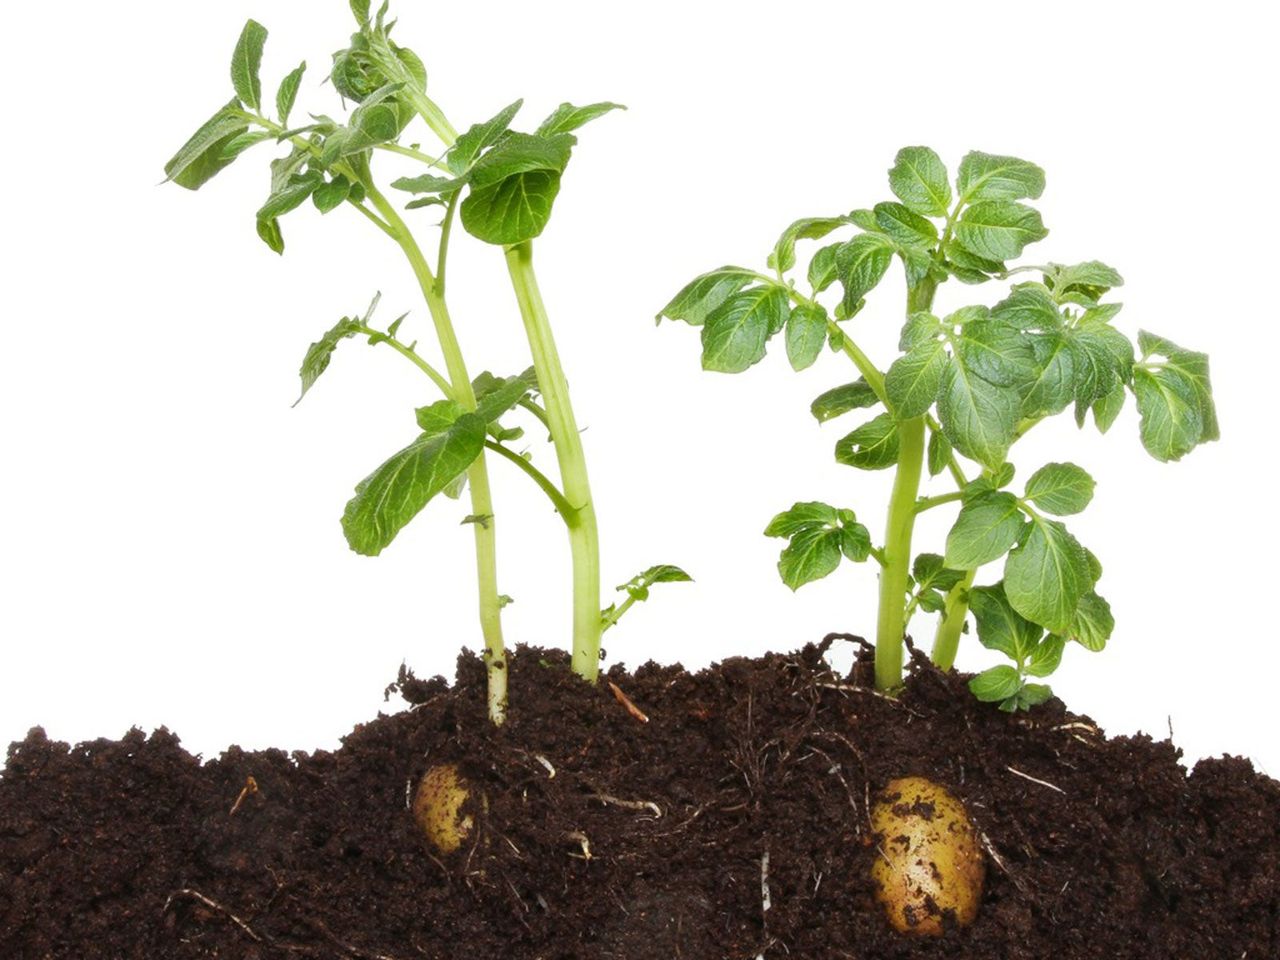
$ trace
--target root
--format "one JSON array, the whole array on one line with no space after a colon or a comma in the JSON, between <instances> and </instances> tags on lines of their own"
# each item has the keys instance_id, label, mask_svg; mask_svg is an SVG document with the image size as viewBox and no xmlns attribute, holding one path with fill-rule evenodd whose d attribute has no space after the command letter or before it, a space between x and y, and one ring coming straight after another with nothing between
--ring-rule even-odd
<instances>
[{"instance_id":1,"label":"root","mask_svg":"<svg viewBox=\"0 0 1280 960\"><path fill-rule=\"evenodd\" d=\"M1023 779L1055 791L1062 795L1066 795L1066 791L1054 784L1031 776L1011 766L1006 766L1006 769L1011 773Z\"/></svg>"},{"instance_id":2,"label":"root","mask_svg":"<svg viewBox=\"0 0 1280 960\"><path fill-rule=\"evenodd\" d=\"M642 723L646 724L650 722L649 717L635 705L635 703L622 691L620 687L613 682L609 680L608 685L614 696L622 705L633 718Z\"/></svg>"},{"instance_id":3,"label":"root","mask_svg":"<svg viewBox=\"0 0 1280 960\"><path fill-rule=\"evenodd\" d=\"M595 783L588 780L586 783L593 792L588 797L607 806L615 806L630 810L641 811L652 813L655 819L661 819L664 814L662 808L655 802L647 800L628 800L619 798L605 792Z\"/></svg>"},{"instance_id":4,"label":"root","mask_svg":"<svg viewBox=\"0 0 1280 960\"><path fill-rule=\"evenodd\" d=\"M228 816L234 816L241 807L247 797L259 793L259 788L254 776L247 776L246 782L230 810Z\"/></svg>"},{"instance_id":5,"label":"root","mask_svg":"<svg viewBox=\"0 0 1280 960\"><path fill-rule=\"evenodd\" d=\"M1028 891L1026 884L1019 876L1011 871L1003 858L985 833L979 833L980 841L983 848L1000 871L1005 874L1019 891L1025 895Z\"/></svg>"},{"instance_id":6,"label":"root","mask_svg":"<svg viewBox=\"0 0 1280 960\"><path fill-rule=\"evenodd\" d=\"M170 895L166 900L162 913L167 913L176 899L189 899L194 900L230 920L255 942L264 943L274 943L258 933L246 922L226 907L196 890L188 888L183 888Z\"/></svg>"}]
</instances>

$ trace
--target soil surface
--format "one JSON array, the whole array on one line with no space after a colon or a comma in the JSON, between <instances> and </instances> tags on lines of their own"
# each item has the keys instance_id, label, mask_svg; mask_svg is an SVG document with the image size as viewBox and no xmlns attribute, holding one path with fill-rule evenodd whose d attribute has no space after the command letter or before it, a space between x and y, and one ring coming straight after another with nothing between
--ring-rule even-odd
<instances>
[{"instance_id":1,"label":"soil surface","mask_svg":"<svg viewBox=\"0 0 1280 960\"><path fill-rule=\"evenodd\" d=\"M166 730L71 746L49 741L39 728L10 748L0 787L0 956L8 960L162 958L377 960L783 960L1174 958L1268 960L1280 957L1280 786L1240 759L1202 760L1188 775L1174 746L1144 737L1110 739L1057 701L1015 717L975 702L960 675L942 675L917 658L905 695L892 701L863 686L865 657L849 677L831 673L818 646L794 654L731 660L699 673L649 664L631 673L615 668L594 688L569 676L563 655L526 648L513 657L510 721L497 733L485 723L482 663L463 655L455 685L402 675L398 689L415 707L358 726L335 753L228 752L202 765ZM879 840L869 831L868 804L885 782L908 774L933 777L967 804L989 858L984 900L975 924L928 941L892 933L867 879ZM456 762L472 783L476 828L457 854L432 856L409 813L409 793L430 764Z\"/></svg>"}]
</instances>

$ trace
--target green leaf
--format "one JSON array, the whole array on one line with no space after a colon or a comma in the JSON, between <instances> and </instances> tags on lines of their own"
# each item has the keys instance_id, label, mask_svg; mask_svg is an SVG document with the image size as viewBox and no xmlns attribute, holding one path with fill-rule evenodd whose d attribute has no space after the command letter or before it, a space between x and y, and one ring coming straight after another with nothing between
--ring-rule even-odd
<instances>
[{"instance_id":1,"label":"green leaf","mask_svg":"<svg viewBox=\"0 0 1280 960\"><path fill-rule=\"evenodd\" d=\"M446 159L449 169L456 175L461 175L468 171L482 151L491 146L508 130L511 122L524 103L521 99L510 104L489 120L474 125L461 135L450 150Z\"/></svg>"},{"instance_id":2,"label":"green leaf","mask_svg":"<svg viewBox=\"0 0 1280 960\"><path fill-rule=\"evenodd\" d=\"M1071 625L1065 635L1090 651L1097 652L1104 649L1114 630L1115 622L1109 603L1093 590L1082 594Z\"/></svg>"},{"instance_id":3,"label":"green leaf","mask_svg":"<svg viewBox=\"0 0 1280 960\"><path fill-rule=\"evenodd\" d=\"M795 534L779 556L778 569L783 582L794 591L804 584L826 577L837 569L842 557L839 534L833 531L815 530L806 530Z\"/></svg>"},{"instance_id":4,"label":"green leaf","mask_svg":"<svg viewBox=\"0 0 1280 960\"><path fill-rule=\"evenodd\" d=\"M997 386L970 372L961 363L952 363L947 366L938 402L939 418L948 438L960 452L986 467L994 469L1003 463L1014 435L1019 415L1019 402L1017 394L1009 388Z\"/></svg>"},{"instance_id":5,"label":"green leaf","mask_svg":"<svg viewBox=\"0 0 1280 960\"><path fill-rule=\"evenodd\" d=\"M835 454L837 462L867 470L880 470L896 465L898 458L900 441L898 423L889 413L883 413L854 430L836 443Z\"/></svg>"},{"instance_id":6,"label":"green leaf","mask_svg":"<svg viewBox=\"0 0 1280 960\"><path fill-rule=\"evenodd\" d=\"M812 402L810 409L812 414L819 423L823 423L856 409L874 406L879 401L874 391L863 378L854 382L841 385L823 393Z\"/></svg>"},{"instance_id":7,"label":"green leaf","mask_svg":"<svg viewBox=\"0 0 1280 960\"><path fill-rule=\"evenodd\" d=\"M795 503L791 508L775 516L766 527L764 535L768 537L782 537L789 538L798 532L818 526L836 526L839 522L839 510L825 503L811 501Z\"/></svg>"},{"instance_id":8,"label":"green leaf","mask_svg":"<svg viewBox=\"0 0 1280 960\"><path fill-rule=\"evenodd\" d=\"M938 240L937 228L932 222L916 213L902 203L883 202L876 205L873 212L878 225L883 232L897 243L907 247L932 247Z\"/></svg>"},{"instance_id":9,"label":"green leaf","mask_svg":"<svg viewBox=\"0 0 1280 960\"><path fill-rule=\"evenodd\" d=\"M889 172L889 180L892 191L911 211L927 216L943 217L947 215L951 199L951 192L947 170L937 154L930 148L919 146L901 148L896 156L894 165Z\"/></svg>"},{"instance_id":10,"label":"green leaf","mask_svg":"<svg viewBox=\"0 0 1280 960\"><path fill-rule=\"evenodd\" d=\"M233 100L216 113L196 131L165 165L166 181L172 181L187 189L196 190L232 162L234 156L225 156L229 144L248 131L248 123L237 113L238 103Z\"/></svg>"},{"instance_id":11,"label":"green leaf","mask_svg":"<svg viewBox=\"0 0 1280 960\"><path fill-rule=\"evenodd\" d=\"M341 341L354 336L360 324L359 320L344 317L322 336L320 340L311 344L306 353L299 372L302 386L300 395L294 406L302 399L328 367L333 353Z\"/></svg>"},{"instance_id":12,"label":"green leaf","mask_svg":"<svg viewBox=\"0 0 1280 960\"><path fill-rule=\"evenodd\" d=\"M792 223L782 234L768 258L768 266L783 273L789 270L795 265L795 246L797 241L803 239L819 239L826 236L833 231L847 225L851 222L847 216L824 218L803 218Z\"/></svg>"},{"instance_id":13,"label":"green leaf","mask_svg":"<svg viewBox=\"0 0 1280 960\"><path fill-rule=\"evenodd\" d=\"M224 145L222 153L223 158L229 161L234 160L251 147L266 141L275 139L273 134L268 131L247 131L235 137Z\"/></svg>"},{"instance_id":14,"label":"green leaf","mask_svg":"<svg viewBox=\"0 0 1280 960\"><path fill-rule=\"evenodd\" d=\"M988 669L970 679L969 688L978 700L985 702L993 702L1004 701L1016 696L1022 688L1023 681L1017 670L1010 665L1000 665Z\"/></svg>"},{"instance_id":15,"label":"green leaf","mask_svg":"<svg viewBox=\"0 0 1280 960\"><path fill-rule=\"evenodd\" d=\"M1179 370L1171 368L1154 369L1135 368L1133 375L1133 388L1141 417L1140 434L1143 445L1154 458L1163 462L1178 461L1200 442L1205 430L1195 383Z\"/></svg>"},{"instance_id":16,"label":"green leaf","mask_svg":"<svg viewBox=\"0 0 1280 960\"><path fill-rule=\"evenodd\" d=\"M554 200L560 188L561 175L569 160L574 138L567 134L545 138L511 132L497 145L484 154L470 169L471 191L460 207L461 224L474 236L492 244L509 245L524 242L539 235L549 220Z\"/></svg>"},{"instance_id":17,"label":"green leaf","mask_svg":"<svg viewBox=\"0 0 1280 960\"><path fill-rule=\"evenodd\" d=\"M765 536L787 538L790 542L780 555L778 569L785 584L794 590L807 583L827 576L837 568L843 555L854 561L864 561L870 553L870 535L864 526L858 523L852 511L840 510L820 502L800 502L775 517L766 528Z\"/></svg>"},{"instance_id":18,"label":"green leaf","mask_svg":"<svg viewBox=\"0 0 1280 960\"><path fill-rule=\"evenodd\" d=\"M1053 332L1063 328L1063 318L1058 305L1047 287L1038 283L1024 283L1013 287L1008 297L992 308L992 317L1023 331Z\"/></svg>"},{"instance_id":19,"label":"green leaf","mask_svg":"<svg viewBox=\"0 0 1280 960\"><path fill-rule=\"evenodd\" d=\"M948 269L963 282L971 284L985 283L993 275L1001 273L1006 269L1002 262L985 258L970 252L952 240L944 245L944 252L948 262Z\"/></svg>"},{"instance_id":20,"label":"green leaf","mask_svg":"<svg viewBox=\"0 0 1280 960\"><path fill-rule=\"evenodd\" d=\"M1024 498L1046 512L1059 516L1076 514L1084 510L1093 497L1095 485L1093 478L1079 466L1069 463L1050 463L1036 471L1027 481Z\"/></svg>"},{"instance_id":21,"label":"green leaf","mask_svg":"<svg viewBox=\"0 0 1280 960\"><path fill-rule=\"evenodd\" d=\"M930 477L937 476L947 469L951 458L953 449L950 442L942 432L931 430L927 451L927 466Z\"/></svg>"},{"instance_id":22,"label":"green leaf","mask_svg":"<svg viewBox=\"0 0 1280 960\"><path fill-rule=\"evenodd\" d=\"M1016 698L1016 709L1028 710L1032 707L1041 705L1054 695L1050 686L1043 684L1025 683Z\"/></svg>"},{"instance_id":23,"label":"green leaf","mask_svg":"<svg viewBox=\"0 0 1280 960\"><path fill-rule=\"evenodd\" d=\"M886 238L872 234L860 234L838 248L835 255L838 276L844 287L843 306L848 317L855 313L861 300L875 287L888 269L894 253L894 246Z\"/></svg>"},{"instance_id":24,"label":"green leaf","mask_svg":"<svg viewBox=\"0 0 1280 960\"><path fill-rule=\"evenodd\" d=\"M919 311L909 315L901 330L898 345L900 350L906 352L932 341L936 341L943 331L941 323L937 317L928 311Z\"/></svg>"},{"instance_id":25,"label":"green leaf","mask_svg":"<svg viewBox=\"0 0 1280 960\"><path fill-rule=\"evenodd\" d=\"M350 0L349 4L353 14L358 24L362 27L368 23L370 18L370 0Z\"/></svg>"},{"instance_id":26,"label":"green leaf","mask_svg":"<svg viewBox=\"0 0 1280 960\"><path fill-rule=\"evenodd\" d=\"M615 110L626 110L625 105L609 102L601 102L579 107L565 101L543 121L536 131L536 135L546 137L571 132L600 117Z\"/></svg>"},{"instance_id":27,"label":"green leaf","mask_svg":"<svg viewBox=\"0 0 1280 960\"><path fill-rule=\"evenodd\" d=\"M702 330L702 365L704 370L729 373L743 372L763 358L768 338L784 326L789 311L789 298L785 289L776 285L762 285L747 289L733 296L706 318Z\"/></svg>"},{"instance_id":28,"label":"green leaf","mask_svg":"<svg viewBox=\"0 0 1280 960\"><path fill-rule=\"evenodd\" d=\"M958 243L967 250L979 256L998 261L1013 259L1019 256L1026 245L1043 239L1047 234L1038 212L1020 203L1004 200L984 200L966 208L955 225L955 236Z\"/></svg>"},{"instance_id":29,"label":"green leaf","mask_svg":"<svg viewBox=\"0 0 1280 960\"><path fill-rule=\"evenodd\" d=\"M415 177L403 177L392 181L391 186L396 189L415 194L433 194L450 195L461 189L466 184L467 179L441 176L433 174L423 174Z\"/></svg>"},{"instance_id":30,"label":"green leaf","mask_svg":"<svg viewBox=\"0 0 1280 960\"><path fill-rule=\"evenodd\" d=\"M972 151L963 158L958 168L957 187L963 201L1036 199L1042 194L1045 184L1045 172L1036 165L1017 158Z\"/></svg>"},{"instance_id":31,"label":"green leaf","mask_svg":"<svg viewBox=\"0 0 1280 960\"><path fill-rule=\"evenodd\" d=\"M1065 302L1072 297L1081 296L1087 301L1096 301L1110 289L1123 286L1123 277L1113 268L1097 260L1069 266L1058 264L1049 264L1049 269L1046 273L1046 282L1052 286L1053 294L1058 301Z\"/></svg>"},{"instance_id":32,"label":"green leaf","mask_svg":"<svg viewBox=\"0 0 1280 960\"><path fill-rule=\"evenodd\" d=\"M931 340L916 346L899 358L890 366L885 379L885 389L895 417L899 420L905 420L920 416L929 410L937 398L943 378L950 359L941 341Z\"/></svg>"},{"instance_id":33,"label":"green leaf","mask_svg":"<svg viewBox=\"0 0 1280 960\"><path fill-rule=\"evenodd\" d=\"M461 220L467 231L477 238L496 245L510 245L524 242L540 235L550 218L552 206L560 188L562 174L549 170L538 170L519 174L486 188L473 189L461 207Z\"/></svg>"},{"instance_id":34,"label":"green leaf","mask_svg":"<svg viewBox=\"0 0 1280 960\"><path fill-rule=\"evenodd\" d=\"M1053 632L1063 633L1070 627L1080 598L1092 585L1088 561L1082 547L1060 522L1037 517L1032 520L1027 536L1010 553L1005 566L1004 585L1010 603L1019 614Z\"/></svg>"},{"instance_id":35,"label":"green leaf","mask_svg":"<svg viewBox=\"0 0 1280 960\"><path fill-rule=\"evenodd\" d=\"M269 248L278 254L283 254L284 248L284 243L278 220L274 219L264 220L260 219L255 222L258 235Z\"/></svg>"},{"instance_id":36,"label":"green leaf","mask_svg":"<svg viewBox=\"0 0 1280 960\"><path fill-rule=\"evenodd\" d=\"M949 591L963 580L966 572L946 567L943 556L933 553L920 553L912 564L912 576L918 585L923 588L927 587L945 591Z\"/></svg>"},{"instance_id":37,"label":"green leaf","mask_svg":"<svg viewBox=\"0 0 1280 960\"><path fill-rule=\"evenodd\" d=\"M1066 641L1061 635L1050 634L1037 643L1029 653L1024 668L1026 674L1041 678L1046 677L1054 673L1061 663Z\"/></svg>"},{"instance_id":38,"label":"green leaf","mask_svg":"<svg viewBox=\"0 0 1280 960\"><path fill-rule=\"evenodd\" d=\"M317 171L312 171L305 174L299 174L291 177L285 185L273 193L258 211L256 215L259 221L268 221L273 220L295 209L308 199L323 181L323 175Z\"/></svg>"},{"instance_id":39,"label":"green leaf","mask_svg":"<svg viewBox=\"0 0 1280 960\"><path fill-rule=\"evenodd\" d=\"M814 291L815 295L824 291L835 281L838 275L837 253L844 243L833 243L819 249L811 258L807 272L808 280Z\"/></svg>"},{"instance_id":40,"label":"green leaf","mask_svg":"<svg viewBox=\"0 0 1280 960\"><path fill-rule=\"evenodd\" d=\"M512 377L496 377L486 371L473 380L473 390L477 403L476 413L486 424L493 423L539 389L534 368L530 367L520 374Z\"/></svg>"},{"instance_id":41,"label":"green leaf","mask_svg":"<svg viewBox=\"0 0 1280 960\"><path fill-rule=\"evenodd\" d=\"M989 587L974 587L969 590L969 602L976 621L979 641L984 647L1000 652L1020 663L1033 651L1043 634L1043 629L1020 616L1009 603L1002 584L997 584Z\"/></svg>"},{"instance_id":42,"label":"green leaf","mask_svg":"<svg viewBox=\"0 0 1280 960\"><path fill-rule=\"evenodd\" d=\"M1086 407L1131 379L1133 360L1133 346L1125 335L1103 322L1095 322L1085 326L1086 320L1082 316L1079 328L1072 334L1070 341L1075 371L1075 397L1079 405Z\"/></svg>"},{"instance_id":43,"label":"green leaf","mask_svg":"<svg viewBox=\"0 0 1280 960\"><path fill-rule=\"evenodd\" d=\"M621 592L626 592L631 599L637 602L648 601L651 587L659 583L682 582L692 582L692 578L680 567L668 564L660 564L648 568L625 583L620 585L616 589ZM608 617L608 610L601 613L609 627L618 621L618 617Z\"/></svg>"},{"instance_id":44,"label":"green leaf","mask_svg":"<svg viewBox=\"0 0 1280 960\"><path fill-rule=\"evenodd\" d=\"M802 303L792 310L786 322L786 348L789 361L794 370L799 371L807 368L815 362L826 342L828 327L828 319L825 311L820 307Z\"/></svg>"},{"instance_id":45,"label":"green leaf","mask_svg":"<svg viewBox=\"0 0 1280 960\"><path fill-rule=\"evenodd\" d=\"M1032 341L1015 327L1000 320L985 318L965 322L956 341L957 355L968 370L990 383L999 386L1023 386L1035 380L1039 372Z\"/></svg>"},{"instance_id":46,"label":"green leaf","mask_svg":"<svg viewBox=\"0 0 1280 960\"><path fill-rule=\"evenodd\" d=\"M1139 335L1139 345L1144 355L1158 354L1166 358L1165 367L1179 372L1193 385L1202 422L1200 442L1212 441L1221 438L1209 373L1209 358L1207 354L1185 349L1166 339L1140 330Z\"/></svg>"},{"instance_id":47,"label":"green leaf","mask_svg":"<svg viewBox=\"0 0 1280 960\"><path fill-rule=\"evenodd\" d=\"M960 570L973 570L1002 556L1011 549L1019 537L1025 524L1014 495L1003 492L992 492L977 497L965 503L947 537L945 562L948 567Z\"/></svg>"},{"instance_id":48,"label":"green leaf","mask_svg":"<svg viewBox=\"0 0 1280 960\"><path fill-rule=\"evenodd\" d=\"M278 88L276 96L277 117L282 126L288 126L288 118L295 104L301 81L306 69L306 63L304 60L300 65L284 77Z\"/></svg>"},{"instance_id":49,"label":"green leaf","mask_svg":"<svg viewBox=\"0 0 1280 960\"><path fill-rule=\"evenodd\" d=\"M408 446L394 455L359 484L342 517L342 524L349 544L356 553L373 556L390 544L401 529L437 494L443 491L467 470L483 450L486 432L483 420L472 414L463 414L444 432L433 435L424 434Z\"/></svg>"},{"instance_id":50,"label":"green leaf","mask_svg":"<svg viewBox=\"0 0 1280 960\"><path fill-rule=\"evenodd\" d=\"M234 50L231 67L231 78L239 101L256 112L261 106L261 86L259 74L262 55L268 32L264 26L249 18L244 27Z\"/></svg>"},{"instance_id":51,"label":"green leaf","mask_svg":"<svg viewBox=\"0 0 1280 960\"><path fill-rule=\"evenodd\" d=\"M443 399L415 410L417 424L426 436L434 436L447 432L466 412L462 406L454 400Z\"/></svg>"},{"instance_id":52,"label":"green leaf","mask_svg":"<svg viewBox=\"0 0 1280 960\"><path fill-rule=\"evenodd\" d=\"M699 276L684 287L656 316L658 323L664 317L674 320L682 320L693 326L701 326L708 316L749 283L758 278L754 271L734 266L725 266Z\"/></svg>"},{"instance_id":53,"label":"green leaf","mask_svg":"<svg viewBox=\"0 0 1280 960\"><path fill-rule=\"evenodd\" d=\"M1024 391L1022 402L1022 414L1028 417L1040 417L1060 413L1075 398L1075 354L1071 348L1069 338L1063 334L1046 334L1035 337L1032 342L1040 372Z\"/></svg>"},{"instance_id":54,"label":"green leaf","mask_svg":"<svg viewBox=\"0 0 1280 960\"><path fill-rule=\"evenodd\" d=\"M331 211L345 202L350 193L351 184L344 175L337 175L327 183L322 183L316 187L312 194L312 200L318 210L323 214Z\"/></svg>"},{"instance_id":55,"label":"green leaf","mask_svg":"<svg viewBox=\"0 0 1280 960\"><path fill-rule=\"evenodd\" d=\"M1118 384L1111 392L1097 399L1092 407L1095 424L1100 433L1105 434L1113 424L1122 410L1126 400L1127 394L1123 384Z\"/></svg>"}]
</instances>

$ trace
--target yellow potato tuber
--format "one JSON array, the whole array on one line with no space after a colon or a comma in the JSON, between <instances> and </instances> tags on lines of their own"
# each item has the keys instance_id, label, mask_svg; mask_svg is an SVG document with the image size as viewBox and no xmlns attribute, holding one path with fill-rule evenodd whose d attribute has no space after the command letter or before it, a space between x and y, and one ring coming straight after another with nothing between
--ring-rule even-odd
<instances>
[{"instance_id":1,"label":"yellow potato tuber","mask_svg":"<svg viewBox=\"0 0 1280 960\"><path fill-rule=\"evenodd\" d=\"M451 854L460 848L470 836L474 828L474 818L468 808L472 793L471 786L455 765L447 763L431 767L421 779L413 799L413 813L415 820L433 847L441 854Z\"/></svg>"},{"instance_id":2,"label":"yellow potato tuber","mask_svg":"<svg viewBox=\"0 0 1280 960\"><path fill-rule=\"evenodd\" d=\"M975 919L980 903L985 872L985 865L976 830L962 803L943 787L920 776L892 780L884 788L871 813L872 828L879 837L879 847L871 871L877 900L882 904L894 929L907 934L937 936L944 931L944 917L950 912L958 926L967 926Z\"/></svg>"}]
</instances>

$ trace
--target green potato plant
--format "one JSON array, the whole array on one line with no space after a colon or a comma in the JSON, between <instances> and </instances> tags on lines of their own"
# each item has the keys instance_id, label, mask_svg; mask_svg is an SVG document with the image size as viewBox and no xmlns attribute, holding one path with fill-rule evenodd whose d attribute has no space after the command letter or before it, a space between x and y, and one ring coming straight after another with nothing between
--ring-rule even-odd
<instances>
[{"instance_id":1,"label":"green potato plant","mask_svg":"<svg viewBox=\"0 0 1280 960\"><path fill-rule=\"evenodd\" d=\"M740 374L764 358L769 344L780 335L792 368L804 371L828 346L851 362L859 376L820 395L811 406L819 423L868 409L873 414L835 443L836 462L864 470L895 470L881 545L851 510L814 502L799 502L773 519L764 533L787 540L778 564L782 580L793 589L833 573L843 561L873 561L881 568L875 668L877 687L891 692L902 683L905 630L917 611L940 614L931 659L949 670L972 611L980 643L1011 660L977 675L969 686L978 697L1010 711L1034 706L1052 694L1039 680L1056 670L1069 640L1095 652L1105 647L1115 625L1109 605L1096 589L1103 568L1059 518L1084 511L1094 494L1094 481L1082 467L1066 461L1044 464L1016 491L1010 449L1040 422L1071 409L1080 427L1089 419L1107 433L1131 394L1140 413L1140 441L1157 461L1174 461L1219 435L1206 355L1141 330L1136 344L1113 324L1122 306L1107 297L1124 282L1116 270L1098 261L1011 266L1027 246L1047 236L1040 214L1025 202L1040 197L1046 180L1040 167L1016 158L973 152L962 158L953 184L939 155L925 146L900 150L888 177L895 199L841 215L799 219L785 230L768 256L768 272L728 265L699 276L680 290L657 316L700 327L704 370ZM897 358L883 371L863 350L848 327L896 260L902 263L907 305ZM993 305L973 304L939 317L932 310L937 287L951 278L966 284L1013 279L1012 288ZM916 516L944 506L959 508L942 552L912 553ZM817 248L800 282L795 279L797 241L822 239L839 231L853 234ZM951 477L954 491L921 497L924 472ZM1002 560L1003 577L988 586L974 586L978 570Z\"/></svg>"},{"instance_id":2,"label":"green potato plant","mask_svg":"<svg viewBox=\"0 0 1280 960\"><path fill-rule=\"evenodd\" d=\"M432 499L469 492L478 579L480 621L488 670L490 719L501 724L507 705L506 653L500 612L511 599L498 590L497 526L488 470L489 454L513 464L545 493L567 528L573 567L572 669L591 683L598 677L601 634L656 583L690 579L670 564L649 569L622 587L628 599L601 610L597 523L579 430L550 324L534 270L532 241L546 228L581 126L621 107L615 103L561 104L530 134L511 129L522 100L459 133L427 92L427 71L417 54L393 41L386 3L374 14L368 0L350 0L357 28L347 46L333 54L328 80L351 110L343 120L319 113L291 123L307 66L303 62L280 81L273 104L264 100L260 72L268 30L250 19L233 51L230 75L235 96L202 125L165 165L167 180L194 191L259 144L285 147L285 154L271 160L269 194L255 214L257 235L276 254L286 248L280 220L308 202L323 216L343 207L364 219L400 250L419 283L444 369L398 335L404 315L383 328L373 326L373 306L363 316L343 318L310 347L301 366L302 395L315 386L342 340L359 337L402 355L430 380L441 398L416 410L418 435L360 482L341 519L351 550L377 556ZM533 364L517 376L470 375L446 299L448 252L455 221L469 234L502 250ZM409 196L403 210L439 212L437 248L429 259L402 213L374 176L383 158L413 162L426 172L394 179L389 186ZM533 464L531 454L515 448L524 428L502 422L518 412L531 417L551 438L559 468L558 483ZM419 119L441 145L435 153L424 152L410 134Z\"/></svg>"}]
</instances>

